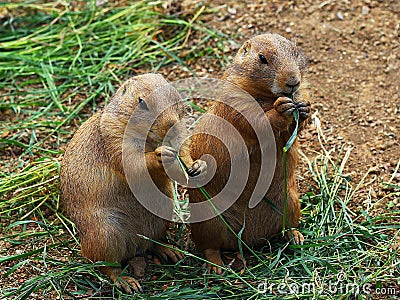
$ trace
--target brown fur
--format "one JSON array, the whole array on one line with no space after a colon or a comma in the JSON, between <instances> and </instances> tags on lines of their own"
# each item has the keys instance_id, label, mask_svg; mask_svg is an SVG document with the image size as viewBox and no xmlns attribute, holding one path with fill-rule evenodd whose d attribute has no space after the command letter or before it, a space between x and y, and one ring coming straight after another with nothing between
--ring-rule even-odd
<instances>
[{"instance_id":1,"label":"brown fur","mask_svg":"<svg viewBox=\"0 0 400 300\"><path fill-rule=\"evenodd\" d=\"M300 114L300 131L303 127L310 111L307 92L304 88L304 76L306 65L305 59L294 43L276 34L263 34L248 40L239 50L232 64L223 75L223 79L234 84L252 95L261 106L273 129L276 143L276 167L270 187L265 197L272 201L282 212L284 203L284 185L282 149L293 132L294 124L292 112L297 103ZM267 202L261 201L255 208L249 209L248 203L257 180L260 168L260 148L253 130L245 119L231 108L221 102L217 102L211 109L199 122L196 128L197 132L209 130L215 126L207 114L217 115L230 122L241 134L247 146L247 151L250 155L250 172L246 187L235 204L222 214L231 227L238 233L242 227L245 218L245 229L242 235L242 240L250 246L259 244L280 232L283 224L282 215L278 214ZM218 216L210 220L191 225L193 239L197 247L204 252L207 260L219 265L222 264L220 249L238 250L238 240L222 222ZM233 153L231 158L226 149L215 137L203 133L192 136L191 155L195 158L199 158L204 154L211 154L215 159L218 167L213 178L205 187L208 193L214 196L223 188L229 178L230 168L230 160L240 159L244 153ZM298 226L300 215L300 206L296 184L295 171L298 159L298 145L297 140L287 153L287 176L288 180L287 227L294 228ZM204 196L196 189L189 189L190 202L199 202L204 201ZM232 94L228 88L222 93L225 101L231 101ZM302 242L303 238L299 232L293 230L296 242ZM294 94L294 102L287 98L294 91L293 86L298 89ZM267 64L261 62L260 53L266 58ZM221 273L221 268L208 266L215 271Z\"/></svg>"},{"instance_id":2,"label":"brown fur","mask_svg":"<svg viewBox=\"0 0 400 300\"><path fill-rule=\"evenodd\" d=\"M82 255L93 261L103 261L127 263L138 254L143 254L147 249L152 249L164 256L168 256L175 261L180 258L180 254L159 246L155 246L152 242L138 236L140 234L155 240L164 241L168 222L149 212L136 200L127 183L122 162L122 146L124 133L131 115L139 104L139 97L145 101L148 110L138 107L132 127L136 132L128 141L127 154L128 168L127 172L139 179L146 170L139 168L138 160L143 160L143 150L145 152L147 168L153 180L161 191L171 198L172 194L171 180L167 177L160 159L165 148L159 146L168 129L181 118L179 104L165 110L166 105L177 103L179 95L171 86L149 96L154 90L167 84L166 80L159 74L147 74L131 78L120 87L104 110L97 113L86 121L79 129L69 143L64 154L60 176L62 204L67 214L76 225L80 235ZM164 110L151 127L152 138L146 137L148 132L141 132L141 126L147 122L149 112ZM101 271L115 281L121 272L121 268L103 267ZM192 166L193 162L189 154L188 145L184 144L179 153L188 166ZM140 287L139 283L131 277L122 277L136 289ZM145 150L141 145L140 140L146 138ZM172 213L172 201L171 206L164 208ZM131 291L127 285L122 285L126 290ZM138 265L138 270L144 269Z\"/></svg>"}]
</instances>

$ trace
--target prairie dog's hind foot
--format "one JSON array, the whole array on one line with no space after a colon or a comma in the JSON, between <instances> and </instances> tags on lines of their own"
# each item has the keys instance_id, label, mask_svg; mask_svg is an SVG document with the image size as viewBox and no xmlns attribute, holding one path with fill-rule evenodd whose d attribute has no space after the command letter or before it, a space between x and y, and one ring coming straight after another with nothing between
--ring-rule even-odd
<instances>
[{"instance_id":1,"label":"prairie dog's hind foot","mask_svg":"<svg viewBox=\"0 0 400 300\"><path fill-rule=\"evenodd\" d=\"M136 277L143 277L145 274L145 270L147 265L144 257L142 257L138 256L131 259L128 263L133 273Z\"/></svg>"},{"instance_id":2,"label":"prairie dog's hind foot","mask_svg":"<svg viewBox=\"0 0 400 300\"><path fill-rule=\"evenodd\" d=\"M118 288L122 288L125 292L129 294L133 294L135 292L143 292L142 288L139 282L139 281L132 277L128 276L119 276L114 282Z\"/></svg>"},{"instance_id":3,"label":"prairie dog's hind foot","mask_svg":"<svg viewBox=\"0 0 400 300\"><path fill-rule=\"evenodd\" d=\"M126 293L131 294L138 291L142 292L142 288L138 280L130 276L124 276L126 275L121 276L122 270L119 268L107 267L102 268L102 273L108 276L114 283L117 287L125 291Z\"/></svg>"},{"instance_id":4,"label":"prairie dog's hind foot","mask_svg":"<svg viewBox=\"0 0 400 300\"><path fill-rule=\"evenodd\" d=\"M289 229L286 233L286 238L294 244L297 245L303 245L304 241L304 237L300 231L293 229Z\"/></svg>"},{"instance_id":5,"label":"prairie dog's hind foot","mask_svg":"<svg viewBox=\"0 0 400 300\"><path fill-rule=\"evenodd\" d=\"M223 261L221 257L221 253L219 249L207 249L205 250L204 251L204 255L206 260L212 263L206 263L207 268L209 273L213 272L219 275L220 275L224 272L220 266L224 265Z\"/></svg>"},{"instance_id":6,"label":"prairie dog's hind foot","mask_svg":"<svg viewBox=\"0 0 400 300\"><path fill-rule=\"evenodd\" d=\"M171 246L172 247L169 247L161 245L156 245L152 250L166 261L168 260L168 258L173 261L172 262L176 263L180 260L184 258L184 254L178 249L175 248Z\"/></svg>"}]
</instances>

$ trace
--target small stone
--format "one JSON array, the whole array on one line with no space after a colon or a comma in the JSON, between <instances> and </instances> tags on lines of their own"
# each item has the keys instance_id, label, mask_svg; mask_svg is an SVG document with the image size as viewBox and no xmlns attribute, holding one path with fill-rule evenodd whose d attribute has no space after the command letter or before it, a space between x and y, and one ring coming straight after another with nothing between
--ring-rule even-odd
<instances>
[{"instance_id":1,"label":"small stone","mask_svg":"<svg viewBox=\"0 0 400 300\"><path fill-rule=\"evenodd\" d=\"M229 6L228 11L228 13L232 14L230 15L235 15L237 13L236 9L232 7L231 9Z\"/></svg>"},{"instance_id":2,"label":"small stone","mask_svg":"<svg viewBox=\"0 0 400 300\"><path fill-rule=\"evenodd\" d=\"M369 7L365 6L363 6L362 9L362 15L367 15L368 14L370 10Z\"/></svg>"},{"instance_id":3,"label":"small stone","mask_svg":"<svg viewBox=\"0 0 400 300\"><path fill-rule=\"evenodd\" d=\"M338 19L343 20L344 19L343 14L339 11L337 14Z\"/></svg>"},{"instance_id":4,"label":"small stone","mask_svg":"<svg viewBox=\"0 0 400 300\"><path fill-rule=\"evenodd\" d=\"M292 31L293 30L289 27L288 26L285 30L286 33L291 33Z\"/></svg>"}]
</instances>

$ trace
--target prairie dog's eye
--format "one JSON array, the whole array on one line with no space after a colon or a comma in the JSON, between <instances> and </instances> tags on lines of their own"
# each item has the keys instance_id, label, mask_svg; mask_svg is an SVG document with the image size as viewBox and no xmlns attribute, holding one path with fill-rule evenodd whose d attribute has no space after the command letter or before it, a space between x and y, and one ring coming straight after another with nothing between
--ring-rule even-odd
<instances>
[{"instance_id":1,"label":"prairie dog's eye","mask_svg":"<svg viewBox=\"0 0 400 300\"><path fill-rule=\"evenodd\" d=\"M259 54L259 58L261 62L261 63L266 64L268 64L268 62L264 55L263 54Z\"/></svg>"},{"instance_id":2,"label":"prairie dog's eye","mask_svg":"<svg viewBox=\"0 0 400 300\"><path fill-rule=\"evenodd\" d=\"M147 105L145 101L140 97L138 99L139 105L142 109L147 110L149 110Z\"/></svg>"}]
</instances>

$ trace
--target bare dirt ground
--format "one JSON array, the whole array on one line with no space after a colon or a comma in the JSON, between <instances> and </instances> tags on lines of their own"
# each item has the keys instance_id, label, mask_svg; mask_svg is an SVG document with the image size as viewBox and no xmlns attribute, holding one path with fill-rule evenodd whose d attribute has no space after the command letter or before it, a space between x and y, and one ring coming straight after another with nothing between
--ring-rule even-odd
<instances>
[{"instance_id":1,"label":"bare dirt ground","mask_svg":"<svg viewBox=\"0 0 400 300\"><path fill-rule=\"evenodd\" d=\"M371 205L391 190L381 183L390 181L394 184L400 184L400 171L396 169L400 156L400 117L399 80L400 54L399 42L400 32L399 24L400 5L399 1L366 1L253 1L245 3L239 3L231 1L220 1L208 3L209 7L215 9L214 13L201 16L202 21L232 37L237 44L232 43L227 45L225 51L232 57L238 48L248 37L268 31L279 33L295 41L308 57L309 61L308 81L312 96L313 111L320 119L327 138L326 149L339 152L342 147L352 147L351 155L345 171L355 185L359 182L366 172L371 169L352 206L355 210ZM220 66L218 59L204 57L196 62L194 69L198 76L220 76L224 70ZM300 138L302 151L311 159L320 148L312 123ZM400 208L398 200L389 197L375 205L376 213L395 207ZM181 7L173 2L171 13L189 14L195 5L192 1L184 1ZM300 186L304 192L307 188L307 178L311 177L304 162L300 166ZM176 79L176 74L167 70L160 70L172 80Z\"/></svg>"}]
</instances>

